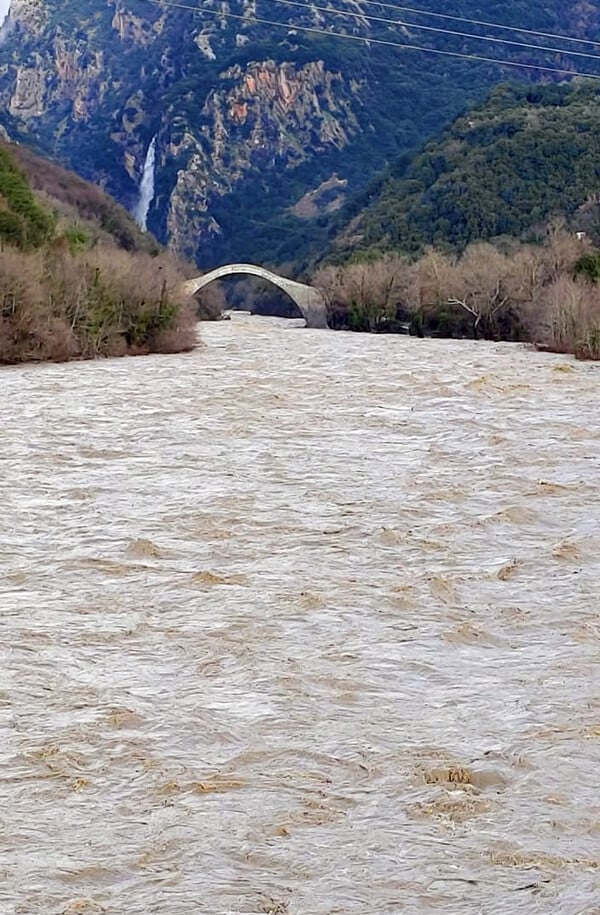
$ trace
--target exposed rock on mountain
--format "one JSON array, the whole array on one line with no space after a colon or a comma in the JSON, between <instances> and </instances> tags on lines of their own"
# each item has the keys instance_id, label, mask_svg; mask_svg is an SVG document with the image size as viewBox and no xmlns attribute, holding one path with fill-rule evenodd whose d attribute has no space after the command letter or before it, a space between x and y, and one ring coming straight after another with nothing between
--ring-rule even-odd
<instances>
[{"instance_id":1,"label":"exposed rock on mountain","mask_svg":"<svg viewBox=\"0 0 600 915\"><path fill-rule=\"evenodd\" d=\"M203 4L154 0L14 0L0 42L0 122L12 136L32 144L102 186L133 212L138 202L150 142L155 138L154 197L149 206L148 227L163 241L205 266L231 259L300 262L326 242L331 208L316 205L309 216L301 201L331 180L342 182L348 198L366 185L376 172L400 154L411 151L503 76L501 66L331 38L302 28L339 31L358 38L375 37L473 53L539 63L540 52L484 46L468 39L439 35L432 38L417 29L374 22L366 17L383 12L358 0L337 0L334 14L309 6L286 6L273 0L207 0ZM568 28L579 35L592 34L600 22L596 1L567 6L561 1L506 0L503 4L432 0L430 7L548 29ZM580 68L587 62L547 52L540 59L553 67Z\"/></svg>"},{"instance_id":2,"label":"exposed rock on mountain","mask_svg":"<svg viewBox=\"0 0 600 915\"><path fill-rule=\"evenodd\" d=\"M187 167L179 171L170 198L167 221L167 232L171 244L179 253L192 257L196 254L198 239L209 233L217 237L222 228L209 211L211 199L230 197L244 177L278 167L293 169L311 157L321 155L329 150L343 150L358 129L350 98L345 92L342 76L327 71L322 61L309 62L300 67L290 63L277 64L272 60L228 68L221 76L226 85L211 92L202 109L203 128L197 134L186 129L180 140L172 137L168 149L168 156L186 159Z\"/></svg>"}]
</instances>

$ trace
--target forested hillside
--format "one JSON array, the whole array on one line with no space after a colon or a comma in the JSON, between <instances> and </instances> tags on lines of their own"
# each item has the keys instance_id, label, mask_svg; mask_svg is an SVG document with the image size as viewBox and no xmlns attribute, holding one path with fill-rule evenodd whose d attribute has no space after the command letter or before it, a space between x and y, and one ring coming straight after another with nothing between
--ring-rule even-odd
<instances>
[{"instance_id":1,"label":"forested hillside","mask_svg":"<svg viewBox=\"0 0 600 915\"><path fill-rule=\"evenodd\" d=\"M111 243L130 252L142 251L154 255L160 253L160 246L152 235L141 231L129 213L112 198L95 185L81 178L74 172L66 169L57 163L36 154L26 146L0 142L0 155L2 162L2 180L20 187L23 200L31 201L34 208L31 212L43 213L43 225L52 213L52 232L59 221L85 235L90 243L101 241ZM13 242L19 243L19 238L32 230L23 226L14 230ZM8 225L16 219L16 213L5 210L0 215ZM22 219L30 212L26 206ZM6 239L6 232L1 234Z\"/></svg>"},{"instance_id":2,"label":"forested hillside","mask_svg":"<svg viewBox=\"0 0 600 915\"><path fill-rule=\"evenodd\" d=\"M550 218L560 215L596 237L599 233L597 196L600 192L600 83L590 82L526 87L502 85L493 90L487 101L459 118L441 137L432 141L412 160L401 160L371 193L375 199L360 210L360 201L343 215L348 221L336 245L337 260L361 252L399 250L414 254L430 244L463 248L469 241L505 236L532 236Z\"/></svg>"},{"instance_id":3,"label":"forested hillside","mask_svg":"<svg viewBox=\"0 0 600 915\"><path fill-rule=\"evenodd\" d=\"M192 305L179 290L184 277L178 265L148 236L142 235L125 211L94 186L23 149L0 142L0 364L45 360L60 360L188 349L195 343L195 313Z\"/></svg>"},{"instance_id":4,"label":"forested hillside","mask_svg":"<svg viewBox=\"0 0 600 915\"><path fill-rule=\"evenodd\" d=\"M14 0L0 47L0 121L10 134L56 158L104 188L131 211L136 206L148 147L156 137L155 195L148 214L148 226L160 240L206 267L232 259L301 266L323 252L338 210L401 156L410 154L503 79L559 80L564 74L528 69L540 66L567 72L593 70L596 63L576 54L582 45L404 11L362 0L336 0L332 5L253 0L190 2L135 0ZM421 10L594 39L600 30L600 0L570 3L558 0L423 0ZM430 51L489 57L489 61L439 55ZM482 42L481 37L508 40L511 44Z\"/></svg>"}]
</instances>

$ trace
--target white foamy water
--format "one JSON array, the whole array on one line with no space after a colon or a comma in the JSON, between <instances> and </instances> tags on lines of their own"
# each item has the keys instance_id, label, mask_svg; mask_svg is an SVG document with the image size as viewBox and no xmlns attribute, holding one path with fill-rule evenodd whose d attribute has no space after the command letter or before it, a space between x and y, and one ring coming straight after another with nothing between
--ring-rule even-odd
<instances>
[{"instance_id":1,"label":"white foamy water","mask_svg":"<svg viewBox=\"0 0 600 915\"><path fill-rule=\"evenodd\" d=\"M192 354L0 370L0 608L0 912L39 915L246 913L313 915L392 913L597 913L600 896L600 707L598 367L511 346L304 331L284 322L240 317L202 328L205 346Z\"/></svg>"},{"instance_id":2,"label":"white foamy water","mask_svg":"<svg viewBox=\"0 0 600 915\"><path fill-rule=\"evenodd\" d=\"M157 139L155 135L148 148L145 160L139 191L139 199L134 212L134 217L139 226L143 231L147 231L147 221L150 208L155 195L156 143Z\"/></svg>"}]
</instances>

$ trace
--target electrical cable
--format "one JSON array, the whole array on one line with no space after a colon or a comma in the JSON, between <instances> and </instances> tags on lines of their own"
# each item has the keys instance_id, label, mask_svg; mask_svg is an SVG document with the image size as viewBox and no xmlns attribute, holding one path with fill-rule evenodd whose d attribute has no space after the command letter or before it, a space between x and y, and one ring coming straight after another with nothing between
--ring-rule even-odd
<instances>
[{"instance_id":1,"label":"electrical cable","mask_svg":"<svg viewBox=\"0 0 600 915\"><path fill-rule=\"evenodd\" d=\"M600 60L600 55L592 54L588 52L574 51L560 48L544 46L490 36L476 35L471 33L412 23L401 20L397 20L369 15L351 11L319 6L299 0L272 0L272 2L338 16L405 27L412 29L461 37L494 43L511 45L516 47L580 57L595 60Z\"/></svg>"},{"instance_id":2,"label":"electrical cable","mask_svg":"<svg viewBox=\"0 0 600 915\"><path fill-rule=\"evenodd\" d=\"M536 71L561 74L569 77L577 76L600 81L600 75L562 68L534 64L530 64L479 55L463 53L371 37L351 35L314 27L304 26L294 23L284 23L254 15L237 14L220 10L212 10L174 0L145 0L150 4L164 8L180 9L212 15L221 18L240 20L246 23L264 24L292 31L316 34L348 41L360 42L369 45L373 44L473 61L489 63L498 66L517 68Z\"/></svg>"},{"instance_id":3,"label":"electrical cable","mask_svg":"<svg viewBox=\"0 0 600 915\"><path fill-rule=\"evenodd\" d=\"M377 0L359 0L363 4L392 9L405 13L428 16L441 19L504 30L545 38L572 42L596 47L600 47L600 42L562 34L535 30L525 28L458 16L421 9L402 6L396 4L381 2Z\"/></svg>"}]
</instances>

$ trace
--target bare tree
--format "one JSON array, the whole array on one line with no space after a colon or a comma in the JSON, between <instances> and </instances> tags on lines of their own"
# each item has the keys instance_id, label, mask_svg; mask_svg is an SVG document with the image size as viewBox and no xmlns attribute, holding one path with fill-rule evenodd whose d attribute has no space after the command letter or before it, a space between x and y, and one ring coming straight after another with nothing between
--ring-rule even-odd
<instances>
[{"instance_id":1,"label":"bare tree","mask_svg":"<svg viewBox=\"0 0 600 915\"><path fill-rule=\"evenodd\" d=\"M590 248L590 242L566 231L562 223L554 223L548 227L544 245L522 245L515 241L509 248L481 242L470 244L459 258L430 248L414 264L395 254L374 262L324 268L314 277L332 307L338 308L341 317L338 326L352 326L356 329L374 330L390 324L385 320L401 313L412 315L412 326L417 333L468 334L498 339L529 339L541 346L563 352L573 352L584 358L600 358L600 286L587 279L574 279L575 264Z\"/></svg>"},{"instance_id":2,"label":"bare tree","mask_svg":"<svg viewBox=\"0 0 600 915\"><path fill-rule=\"evenodd\" d=\"M329 266L320 269L313 278L313 282L323 293L330 309L340 306L355 311L358 318L365 323L365 329L374 330L381 322L395 317L402 290L406 287L410 273L407 259L394 255L388 255L376 261L355 263L340 267Z\"/></svg>"},{"instance_id":3,"label":"bare tree","mask_svg":"<svg viewBox=\"0 0 600 915\"><path fill-rule=\"evenodd\" d=\"M414 302L415 308L421 308L433 305L438 305L448 300L450 290L454 288L454 282L455 260L434 249L430 248L425 253L417 262L413 268L416 295Z\"/></svg>"},{"instance_id":4,"label":"bare tree","mask_svg":"<svg viewBox=\"0 0 600 915\"><path fill-rule=\"evenodd\" d=\"M532 313L531 330L532 337L538 346L555 352L574 353L582 358L600 359L600 290L598 286L577 280L564 274L542 290Z\"/></svg>"},{"instance_id":5,"label":"bare tree","mask_svg":"<svg viewBox=\"0 0 600 915\"><path fill-rule=\"evenodd\" d=\"M591 242L587 237L579 239L577 235L567 231L563 220L556 220L547 227L544 243L541 249L547 273L547 279L550 283L562 275L572 273L578 259L591 250Z\"/></svg>"}]
</instances>

